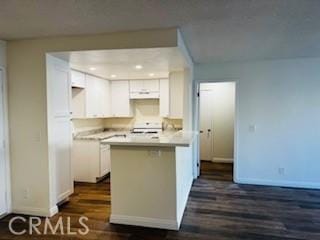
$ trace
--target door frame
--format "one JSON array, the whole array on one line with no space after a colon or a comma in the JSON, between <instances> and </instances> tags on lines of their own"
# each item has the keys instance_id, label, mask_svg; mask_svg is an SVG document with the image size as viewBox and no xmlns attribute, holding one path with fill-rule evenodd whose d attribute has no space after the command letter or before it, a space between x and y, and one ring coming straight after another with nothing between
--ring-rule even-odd
<instances>
[{"instance_id":1,"label":"door frame","mask_svg":"<svg viewBox=\"0 0 320 240\"><path fill-rule=\"evenodd\" d=\"M194 93L196 97L195 106L195 120L194 118L195 129L198 133L200 130L200 84L205 83L222 83L233 82L235 85L235 113L234 120L234 147L233 166L234 164L233 173L233 181L237 183L238 175L238 136L239 131L238 128L239 104L239 79L228 78L226 79L202 79L196 80L196 84L195 88ZM199 136L198 147L197 145L198 151L198 160L197 158L198 166L198 175L200 175L201 162L200 155L200 138Z\"/></svg>"},{"instance_id":2,"label":"door frame","mask_svg":"<svg viewBox=\"0 0 320 240\"><path fill-rule=\"evenodd\" d=\"M3 87L3 106L4 114L3 118L4 126L4 142L5 146L4 150L5 152L4 157L5 169L6 193L6 212L4 215L11 213L12 209L11 196L11 185L10 166L10 162L9 135L9 131L8 110L8 86L6 68L2 66L0 66L0 70L2 71ZM0 89L1 92L2 90L2 89Z\"/></svg>"}]
</instances>

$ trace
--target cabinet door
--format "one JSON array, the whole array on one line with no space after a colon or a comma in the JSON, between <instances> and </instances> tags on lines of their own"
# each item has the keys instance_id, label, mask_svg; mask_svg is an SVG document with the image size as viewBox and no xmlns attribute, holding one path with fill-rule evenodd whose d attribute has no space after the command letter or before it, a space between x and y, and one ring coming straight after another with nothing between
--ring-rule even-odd
<instances>
[{"instance_id":1,"label":"cabinet door","mask_svg":"<svg viewBox=\"0 0 320 240\"><path fill-rule=\"evenodd\" d=\"M163 117L168 117L169 115L169 80L167 79L160 79L160 116Z\"/></svg>"},{"instance_id":2,"label":"cabinet door","mask_svg":"<svg viewBox=\"0 0 320 240\"><path fill-rule=\"evenodd\" d=\"M71 83L72 87L83 88L85 88L86 84L85 83L85 74L74 70L72 70L71 73Z\"/></svg>"},{"instance_id":3,"label":"cabinet door","mask_svg":"<svg viewBox=\"0 0 320 240\"><path fill-rule=\"evenodd\" d=\"M86 92L86 114L88 118L91 118L98 117L99 107L99 86L98 81L96 77L90 75L86 75L86 85L87 83Z\"/></svg>"},{"instance_id":4,"label":"cabinet door","mask_svg":"<svg viewBox=\"0 0 320 240\"><path fill-rule=\"evenodd\" d=\"M107 117L111 116L111 98L110 93L111 95L110 88L110 82L107 80L103 80L102 84L103 86L102 103L102 111L103 117Z\"/></svg>"},{"instance_id":5,"label":"cabinet door","mask_svg":"<svg viewBox=\"0 0 320 240\"><path fill-rule=\"evenodd\" d=\"M110 145L103 145L101 146L100 155L100 176L98 177L101 177L109 173L111 169L110 152Z\"/></svg>"},{"instance_id":6,"label":"cabinet door","mask_svg":"<svg viewBox=\"0 0 320 240\"><path fill-rule=\"evenodd\" d=\"M50 168L54 173L55 184L56 202L59 202L68 197L73 191L73 184L71 160L72 133L70 120L71 118L70 110L71 90L70 71L68 63L56 58L47 55L47 69L48 109L48 129L49 151L49 155L52 160L51 163Z\"/></svg>"},{"instance_id":7,"label":"cabinet door","mask_svg":"<svg viewBox=\"0 0 320 240\"><path fill-rule=\"evenodd\" d=\"M130 88L130 92L135 92L133 93L142 92L144 89L144 81L142 80L130 80L129 82Z\"/></svg>"},{"instance_id":8,"label":"cabinet door","mask_svg":"<svg viewBox=\"0 0 320 240\"><path fill-rule=\"evenodd\" d=\"M102 118L103 116L104 118L104 111L105 103L104 103L106 95L105 88L105 81L104 79L96 78L96 94L97 100L96 104L97 106L97 110L96 117Z\"/></svg>"},{"instance_id":9,"label":"cabinet door","mask_svg":"<svg viewBox=\"0 0 320 240\"><path fill-rule=\"evenodd\" d=\"M153 79L151 80L144 80L143 83L143 89L144 89L148 92L159 92L159 80L157 79Z\"/></svg>"},{"instance_id":10,"label":"cabinet door","mask_svg":"<svg viewBox=\"0 0 320 240\"><path fill-rule=\"evenodd\" d=\"M183 117L183 107L184 87L184 73L182 72L174 72L170 74L169 86L170 98L170 100L169 117L173 119L182 119Z\"/></svg>"},{"instance_id":11,"label":"cabinet door","mask_svg":"<svg viewBox=\"0 0 320 240\"><path fill-rule=\"evenodd\" d=\"M72 158L74 174L74 180L78 182L86 182L95 183L97 179L96 178L100 177L100 142L91 140L74 140L72 148Z\"/></svg>"},{"instance_id":12,"label":"cabinet door","mask_svg":"<svg viewBox=\"0 0 320 240\"><path fill-rule=\"evenodd\" d=\"M112 81L111 86L112 87L111 92L112 116L117 117L131 117L132 115L130 102L129 93L129 81L119 80L117 81Z\"/></svg>"}]
</instances>

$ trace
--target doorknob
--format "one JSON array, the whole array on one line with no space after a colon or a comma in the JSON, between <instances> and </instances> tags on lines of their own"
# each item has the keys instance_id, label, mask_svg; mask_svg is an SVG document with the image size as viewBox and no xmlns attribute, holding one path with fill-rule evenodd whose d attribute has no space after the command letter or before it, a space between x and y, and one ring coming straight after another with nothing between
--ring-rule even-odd
<instances>
[{"instance_id":1,"label":"doorknob","mask_svg":"<svg viewBox=\"0 0 320 240\"><path fill-rule=\"evenodd\" d=\"M211 129L207 129L207 137L210 137Z\"/></svg>"},{"instance_id":2,"label":"doorknob","mask_svg":"<svg viewBox=\"0 0 320 240\"><path fill-rule=\"evenodd\" d=\"M200 133L203 133L203 130L200 130Z\"/></svg>"}]
</instances>

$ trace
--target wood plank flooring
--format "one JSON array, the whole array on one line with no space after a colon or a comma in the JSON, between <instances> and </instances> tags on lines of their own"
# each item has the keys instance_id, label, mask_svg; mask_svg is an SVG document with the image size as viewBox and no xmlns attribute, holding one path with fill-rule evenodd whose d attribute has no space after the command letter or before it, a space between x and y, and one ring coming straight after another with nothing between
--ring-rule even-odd
<instances>
[{"instance_id":1,"label":"wood plank flooring","mask_svg":"<svg viewBox=\"0 0 320 240\"><path fill-rule=\"evenodd\" d=\"M173 240L192 240L196 239L205 240L247 239L284 240L295 240L299 239L314 240L320 240L320 191L274 187L267 187L248 185L240 185L232 183L232 166L219 164L205 163L202 167L202 176L194 182L180 231L170 231L137 227L108 224L110 209L110 184L108 180L95 184L76 184L74 193L69 202L60 207L60 212L50 220L53 224L61 215L66 219L70 216L72 231L81 228L78 222L78 218L83 215L89 217L89 224L90 232L87 236L49 235L43 236L34 234L34 235L13 236L8 230L8 222L14 215L8 216L0 221L0 239L57 239L62 240L69 239L73 240L78 239L146 240L151 239L158 240L162 239ZM20 223L16 228L22 228L28 225Z\"/></svg>"}]
</instances>

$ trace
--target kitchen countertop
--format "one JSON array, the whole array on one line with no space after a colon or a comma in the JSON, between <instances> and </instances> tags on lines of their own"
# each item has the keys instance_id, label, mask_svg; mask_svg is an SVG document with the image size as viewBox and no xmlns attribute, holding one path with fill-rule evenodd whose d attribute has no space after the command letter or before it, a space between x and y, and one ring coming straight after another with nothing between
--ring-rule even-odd
<instances>
[{"instance_id":1,"label":"kitchen countertop","mask_svg":"<svg viewBox=\"0 0 320 240\"><path fill-rule=\"evenodd\" d=\"M183 147L189 147L197 134L197 132L189 131L181 131L176 132L172 131L165 131L156 138L152 138L157 135L139 135L129 134L125 136L127 137L121 136L116 136L105 139L100 142L111 145L120 146L151 146L174 147L178 146Z\"/></svg>"},{"instance_id":2,"label":"kitchen countertop","mask_svg":"<svg viewBox=\"0 0 320 240\"><path fill-rule=\"evenodd\" d=\"M130 131L128 130L118 130L120 131L114 130L107 130L109 131L104 131L91 134L83 135L78 135L74 137L74 140L95 140L100 141L109 138L114 137L117 135L126 135L130 134Z\"/></svg>"}]
</instances>

